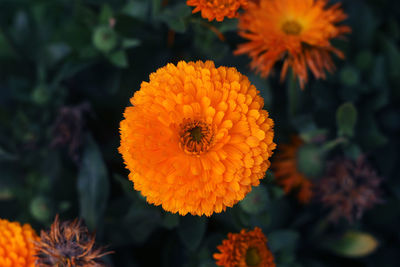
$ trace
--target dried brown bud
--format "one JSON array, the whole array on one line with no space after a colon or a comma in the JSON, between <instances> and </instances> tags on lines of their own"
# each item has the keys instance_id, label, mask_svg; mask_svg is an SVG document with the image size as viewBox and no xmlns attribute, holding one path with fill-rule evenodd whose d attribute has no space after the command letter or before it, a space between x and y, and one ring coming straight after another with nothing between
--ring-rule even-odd
<instances>
[{"instance_id":1,"label":"dried brown bud","mask_svg":"<svg viewBox=\"0 0 400 267\"><path fill-rule=\"evenodd\" d=\"M51 143L51 147L59 147L68 146L68 152L71 158L76 161L78 160L78 155L79 149L82 143L83 134L85 122L85 118L84 114L90 111L90 106L87 102L76 106L65 106L60 108L55 122L53 128L53 139Z\"/></svg>"},{"instance_id":2,"label":"dried brown bud","mask_svg":"<svg viewBox=\"0 0 400 267\"><path fill-rule=\"evenodd\" d=\"M320 202L327 208L331 210L328 218L332 221L336 221L342 217L346 218L350 223L361 218L365 210L372 208L376 204L382 202L380 188L381 179L366 161L364 157L359 157L355 162L347 159L336 159L328 163L326 175L315 185L316 199Z\"/></svg>"},{"instance_id":3,"label":"dried brown bud","mask_svg":"<svg viewBox=\"0 0 400 267\"><path fill-rule=\"evenodd\" d=\"M99 259L102 257L113 252L103 252L103 248L95 248L95 236L90 234L89 233L86 227L83 226L80 220L76 219L73 221L60 222L57 215L51 227L50 231L41 231L40 237L40 241L35 243L36 250L38 251L37 255L36 266L43 267L96 267L107 266Z\"/></svg>"}]
</instances>

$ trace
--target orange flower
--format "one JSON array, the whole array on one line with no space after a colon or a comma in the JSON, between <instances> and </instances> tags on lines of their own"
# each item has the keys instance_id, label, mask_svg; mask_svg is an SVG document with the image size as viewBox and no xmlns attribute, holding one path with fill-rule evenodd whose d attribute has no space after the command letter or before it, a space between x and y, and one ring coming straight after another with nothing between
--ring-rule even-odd
<instances>
[{"instance_id":1,"label":"orange flower","mask_svg":"<svg viewBox=\"0 0 400 267\"><path fill-rule=\"evenodd\" d=\"M303 141L297 136L292 138L292 144L287 144L279 145L279 149L274 159L274 163L272 169L274 173L277 183L282 186L284 191L288 193L292 191L297 191L297 196L298 200L302 203L307 203L310 201L313 194L312 189L312 185L311 181L306 178L298 169L297 155L300 147L303 145Z\"/></svg>"},{"instance_id":2,"label":"orange flower","mask_svg":"<svg viewBox=\"0 0 400 267\"><path fill-rule=\"evenodd\" d=\"M119 149L130 172L129 179L134 182L134 188L144 195L149 203L160 205L166 210L174 213L210 216L214 212L220 212L242 200L252 187L258 185L270 165L269 159L275 146L273 142L273 122L268 116L267 111L263 110L263 100L259 93L246 76L242 75L234 68L222 67L216 68L213 62L181 62L176 65L169 64L150 75L150 82L143 82L140 89L131 100L133 107L127 107L124 114L125 119L121 123L121 145Z\"/></svg>"},{"instance_id":3,"label":"orange flower","mask_svg":"<svg viewBox=\"0 0 400 267\"><path fill-rule=\"evenodd\" d=\"M215 19L218 21L223 21L225 17L233 18L238 16L238 10L240 7L244 8L248 5L248 0L187 0L187 5L191 6L195 6L195 9L191 12L194 13L201 11L202 18L206 18L210 21Z\"/></svg>"},{"instance_id":4,"label":"orange flower","mask_svg":"<svg viewBox=\"0 0 400 267\"><path fill-rule=\"evenodd\" d=\"M95 236L89 234L88 229L82 225L80 220L68 221L60 223L57 215L49 231L41 231L40 240L35 243L37 251L37 261L36 263L38 267L51 267L55 266L72 267L98 267L107 266L99 259L104 256L112 252L102 252L103 248L95 248Z\"/></svg>"},{"instance_id":5,"label":"orange flower","mask_svg":"<svg viewBox=\"0 0 400 267\"><path fill-rule=\"evenodd\" d=\"M275 267L274 258L267 246L267 239L259 227L255 227L255 229L247 232L243 229L239 234L228 233L228 239L223 240L222 244L217 247L220 252L213 255L216 260L218 266L231 267Z\"/></svg>"},{"instance_id":6,"label":"orange flower","mask_svg":"<svg viewBox=\"0 0 400 267\"><path fill-rule=\"evenodd\" d=\"M326 78L325 70L331 72L336 68L329 53L334 53L340 58L344 58L343 53L330 44L330 40L352 31L349 27L336 25L347 17L338 4L326 8L327 0L260 0L258 4L254 2L250 2L246 11L239 19L240 35L250 41L239 46L234 54L248 54L252 58L251 67L265 76L269 75L273 66L278 60L283 59L284 61L281 73L281 81L286 75L288 67L292 68L294 74L298 77L300 85L303 89L308 79L307 69L309 68L316 78Z\"/></svg>"},{"instance_id":7,"label":"orange flower","mask_svg":"<svg viewBox=\"0 0 400 267\"><path fill-rule=\"evenodd\" d=\"M38 237L36 233L29 224L25 224L22 226L17 222L10 222L4 219L0 219L0 267L35 267L35 256L34 241L38 240Z\"/></svg>"}]
</instances>

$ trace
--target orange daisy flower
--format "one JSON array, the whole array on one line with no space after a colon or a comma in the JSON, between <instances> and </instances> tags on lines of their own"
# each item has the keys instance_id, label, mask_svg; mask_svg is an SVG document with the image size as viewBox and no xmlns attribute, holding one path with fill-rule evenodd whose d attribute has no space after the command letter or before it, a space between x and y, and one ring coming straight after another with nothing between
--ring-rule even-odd
<instances>
[{"instance_id":1,"label":"orange daisy flower","mask_svg":"<svg viewBox=\"0 0 400 267\"><path fill-rule=\"evenodd\" d=\"M306 178L298 169L297 155L299 150L303 144L303 141L297 136L292 138L291 144L284 144L279 146L278 152L274 158L274 163L272 169L278 184L283 187L283 189L287 194L293 191L297 191L297 196L298 200L302 203L307 203L310 201L313 194L312 189L312 185L311 181Z\"/></svg>"},{"instance_id":2,"label":"orange daisy flower","mask_svg":"<svg viewBox=\"0 0 400 267\"><path fill-rule=\"evenodd\" d=\"M134 184L134 188L142 193L150 204L161 205L166 210L174 213L210 216L214 212L220 212L242 200L252 187L258 185L270 165L269 159L275 146L273 142L273 122L263 108L263 99L247 77L241 74L234 68L222 67L216 68L213 62L181 62L176 65L169 64L150 75L150 82L142 82L140 90L136 92L131 100L133 107L127 107L124 114L125 119L120 123L121 145L119 149L130 172L129 178Z\"/></svg>"},{"instance_id":3,"label":"orange daisy flower","mask_svg":"<svg viewBox=\"0 0 400 267\"><path fill-rule=\"evenodd\" d=\"M330 44L330 40L351 31L350 27L336 25L347 17L338 4L326 8L328 0L260 0L259 3L250 2L246 11L239 19L239 34L250 41L239 46L234 54L247 54L252 58L251 67L265 76L269 75L274 64L279 60L284 59L281 75L281 81L286 75L288 67L292 68L294 74L298 77L300 85L303 89L308 79L307 69L310 69L316 78L326 78L325 70L331 72L335 69L330 53L334 53L340 58L344 58L343 53Z\"/></svg>"},{"instance_id":4,"label":"orange daisy flower","mask_svg":"<svg viewBox=\"0 0 400 267\"><path fill-rule=\"evenodd\" d=\"M35 255L34 242L38 240L38 237L36 233L29 224L25 224L22 226L17 222L11 222L4 219L0 219L0 267L35 267Z\"/></svg>"},{"instance_id":5,"label":"orange daisy flower","mask_svg":"<svg viewBox=\"0 0 400 267\"><path fill-rule=\"evenodd\" d=\"M187 0L187 5L192 6L196 6L192 13L201 12L202 17L207 19L211 21L215 19L218 21L223 21L225 17L231 18L238 17L238 8L244 8L248 5L248 0Z\"/></svg>"},{"instance_id":6,"label":"orange daisy flower","mask_svg":"<svg viewBox=\"0 0 400 267\"><path fill-rule=\"evenodd\" d=\"M254 230L246 232L243 228L240 233L232 234L234 233L228 233L228 239L223 240L222 244L217 247L220 253L215 253L213 256L218 266L231 267L275 267L274 258L267 246L267 239L260 229L256 226Z\"/></svg>"}]
</instances>

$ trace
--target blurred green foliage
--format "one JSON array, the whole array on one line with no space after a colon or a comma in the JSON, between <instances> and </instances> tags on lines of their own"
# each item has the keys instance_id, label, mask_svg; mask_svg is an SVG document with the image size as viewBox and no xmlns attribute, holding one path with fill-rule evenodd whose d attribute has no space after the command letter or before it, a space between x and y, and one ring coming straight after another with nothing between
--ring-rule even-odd
<instances>
[{"instance_id":1,"label":"blurred green foliage","mask_svg":"<svg viewBox=\"0 0 400 267\"><path fill-rule=\"evenodd\" d=\"M346 40L335 40L335 45L346 53L346 61L336 61L337 71L325 80L311 80L302 92L292 78L281 84L278 77L261 78L248 70L249 60L246 56L236 57L232 53L241 39L236 33L237 19L229 19L219 23L204 20L182 1L136 0L0 0L0 217L30 223L38 230L48 227L57 213L62 219L83 218L91 230L96 230L98 242L109 246L116 253L105 257L110 266L216 266L211 256L228 232L238 232L243 228L261 227L267 236L278 267L369 266L398 266L400 241L398 226L400 222L400 173L398 169L400 145L400 2L396 0L343 0L342 5L349 17L346 21L353 31ZM272 172L268 172L260 187L255 189L239 204L209 218L173 215L147 204L144 198L134 190L117 149L119 145L119 124L124 109L142 81L147 81L150 73L170 62L197 60L215 60L216 65L234 66L250 78L265 99L266 108L275 122L277 146L288 141L291 135L298 134L311 145L303 150L304 158L299 167L312 176L320 176L328 159L338 155L354 159L364 154L384 179L382 187L384 202L366 213L362 219L353 224L343 221L333 224L326 222L326 211L316 204L301 205L274 184ZM366 244L366 240L377 240L378 247ZM223 34L226 40L221 40L214 30Z\"/></svg>"}]
</instances>

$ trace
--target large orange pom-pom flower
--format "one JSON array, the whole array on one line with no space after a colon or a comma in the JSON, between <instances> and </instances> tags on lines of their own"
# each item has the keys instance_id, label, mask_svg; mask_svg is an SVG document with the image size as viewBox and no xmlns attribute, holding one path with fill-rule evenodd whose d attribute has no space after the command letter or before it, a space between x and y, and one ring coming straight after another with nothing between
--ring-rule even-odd
<instances>
[{"instance_id":1,"label":"large orange pom-pom flower","mask_svg":"<svg viewBox=\"0 0 400 267\"><path fill-rule=\"evenodd\" d=\"M131 100L133 107L127 107L124 114L125 118L121 123L121 145L119 149L130 172L129 178L134 182L134 188L142 193L151 204L160 205L166 210L174 213L210 216L214 212L220 212L242 200L252 187L259 184L270 164L269 159L275 146L273 142L273 122L263 108L263 100L248 79L234 68L223 67L215 68L213 61L187 63L182 61L175 65L169 64L150 75L150 81L142 83L140 89Z\"/></svg>"},{"instance_id":2,"label":"large orange pom-pom flower","mask_svg":"<svg viewBox=\"0 0 400 267\"><path fill-rule=\"evenodd\" d=\"M294 73L298 78L302 89L308 78L307 69L309 68L316 78L326 78L325 71L332 72L335 67L330 54L334 53L340 58L344 58L343 53L330 44L330 40L351 31L349 27L335 25L344 20L346 16L338 4L326 8L327 0L260 0L259 3L253 2L249 3L247 10L239 19L240 35L250 41L239 46L234 54L247 54L252 58L251 67L265 76L269 75L274 64L279 60L284 59L281 75L282 80L286 75L288 67L292 67Z\"/></svg>"},{"instance_id":3,"label":"large orange pom-pom flower","mask_svg":"<svg viewBox=\"0 0 400 267\"><path fill-rule=\"evenodd\" d=\"M308 203L311 199L313 194L312 189L312 184L310 180L305 177L305 175L300 172L298 168L298 153L299 149L303 146L303 142L298 136L293 136L291 144L285 144L279 145L278 153L274 156L273 167L272 169L275 176L276 182L283 187L283 189L287 194L293 191L297 192L297 196L298 200L302 203Z\"/></svg>"},{"instance_id":4,"label":"large orange pom-pom flower","mask_svg":"<svg viewBox=\"0 0 400 267\"><path fill-rule=\"evenodd\" d=\"M195 9L191 12L195 13L201 11L202 17L207 19L211 21L215 19L218 21L223 21L225 17L229 18L233 18L238 16L238 8L244 8L248 5L248 0L188 0L187 5L191 6L195 6Z\"/></svg>"},{"instance_id":5,"label":"large orange pom-pom flower","mask_svg":"<svg viewBox=\"0 0 400 267\"><path fill-rule=\"evenodd\" d=\"M274 258L267 246L267 239L260 228L256 227L254 230L246 232L243 228L240 233L235 234L231 233L228 234L228 239L223 240L222 244L217 247L220 252L213 255L217 262L216 262L218 266L231 267L275 267Z\"/></svg>"},{"instance_id":6,"label":"large orange pom-pom flower","mask_svg":"<svg viewBox=\"0 0 400 267\"><path fill-rule=\"evenodd\" d=\"M34 242L38 240L38 237L36 233L29 224L25 224L22 226L17 222L11 222L7 220L0 219L0 267L35 267L35 255Z\"/></svg>"}]
</instances>

